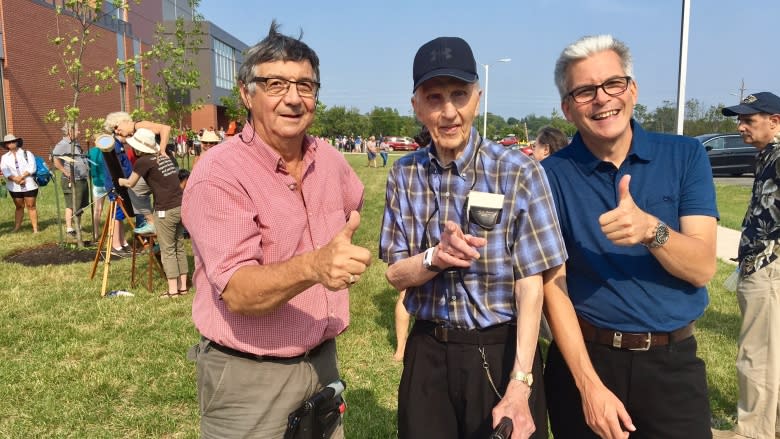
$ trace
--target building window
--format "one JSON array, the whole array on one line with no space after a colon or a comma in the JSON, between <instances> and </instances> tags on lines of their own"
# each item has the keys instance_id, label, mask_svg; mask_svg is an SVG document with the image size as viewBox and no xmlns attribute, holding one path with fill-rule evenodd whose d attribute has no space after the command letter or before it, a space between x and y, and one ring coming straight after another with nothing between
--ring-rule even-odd
<instances>
[{"instance_id":1,"label":"building window","mask_svg":"<svg viewBox=\"0 0 780 439\"><path fill-rule=\"evenodd\" d=\"M220 88L228 90L232 89L235 83L235 60L234 49L225 43L217 39L214 39L215 69L215 85Z\"/></svg>"}]
</instances>

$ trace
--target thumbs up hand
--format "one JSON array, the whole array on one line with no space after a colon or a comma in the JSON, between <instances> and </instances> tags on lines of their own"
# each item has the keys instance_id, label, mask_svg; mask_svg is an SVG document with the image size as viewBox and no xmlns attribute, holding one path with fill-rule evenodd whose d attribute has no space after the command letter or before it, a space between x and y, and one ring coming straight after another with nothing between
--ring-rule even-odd
<instances>
[{"instance_id":1,"label":"thumbs up hand","mask_svg":"<svg viewBox=\"0 0 780 439\"><path fill-rule=\"evenodd\" d=\"M352 244L351 240L360 223L360 214L356 211L352 211L345 227L334 236L329 243L317 251L315 269L319 282L331 291L341 290L350 286L356 282L371 262L371 254L369 250Z\"/></svg>"},{"instance_id":2,"label":"thumbs up hand","mask_svg":"<svg viewBox=\"0 0 780 439\"><path fill-rule=\"evenodd\" d=\"M649 241L654 237L653 230L658 220L640 209L635 203L629 189L631 175L626 175L621 178L618 188L618 204L616 208L603 214L599 218L599 223L602 231L615 245L630 246Z\"/></svg>"}]
</instances>

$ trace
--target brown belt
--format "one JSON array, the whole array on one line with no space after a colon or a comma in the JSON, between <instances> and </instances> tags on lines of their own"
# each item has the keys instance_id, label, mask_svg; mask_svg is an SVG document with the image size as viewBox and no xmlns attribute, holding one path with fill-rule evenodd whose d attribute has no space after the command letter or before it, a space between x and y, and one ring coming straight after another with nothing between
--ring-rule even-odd
<instances>
[{"instance_id":1,"label":"brown belt","mask_svg":"<svg viewBox=\"0 0 780 439\"><path fill-rule=\"evenodd\" d=\"M631 333L607 329L599 328L579 317L578 318L579 324L585 341L596 343L613 347L618 349L639 350L648 350L652 347L660 346L664 346L684 340L692 336L694 332L695 322L692 322L681 328L671 332L665 333L652 332L638 333Z\"/></svg>"}]
</instances>

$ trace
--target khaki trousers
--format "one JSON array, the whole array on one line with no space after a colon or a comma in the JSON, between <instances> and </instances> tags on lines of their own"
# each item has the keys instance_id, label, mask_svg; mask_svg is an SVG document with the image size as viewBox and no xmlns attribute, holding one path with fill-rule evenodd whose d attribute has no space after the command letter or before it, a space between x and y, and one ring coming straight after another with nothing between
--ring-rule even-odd
<instances>
[{"instance_id":1,"label":"khaki trousers","mask_svg":"<svg viewBox=\"0 0 780 439\"><path fill-rule=\"evenodd\" d=\"M742 317L742 322L739 338L739 348L736 361L739 389L738 414L738 424L735 430L739 434L752 438L773 438L779 430L780 406L779 396L780 392L780 258L754 273L741 278L737 288L737 295Z\"/></svg>"},{"instance_id":2,"label":"khaki trousers","mask_svg":"<svg viewBox=\"0 0 780 439\"><path fill-rule=\"evenodd\" d=\"M201 415L201 439L247 438L258 439L282 439L287 425L288 415L300 406L303 401L339 377L336 354L336 344L334 340L325 341L316 354L309 357L286 360L260 361L228 355L209 346L209 340L203 340L194 349L192 355L196 361L198 396ZM336 428L330 439L344 439L343 423Z\"/></svg>"}]
</instances>

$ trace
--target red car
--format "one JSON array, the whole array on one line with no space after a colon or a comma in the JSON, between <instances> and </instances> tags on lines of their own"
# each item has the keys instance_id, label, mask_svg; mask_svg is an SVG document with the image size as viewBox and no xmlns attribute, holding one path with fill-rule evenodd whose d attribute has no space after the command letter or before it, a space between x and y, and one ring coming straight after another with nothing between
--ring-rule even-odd
<instances>
[{"instance_id":1,"label":"red car","mask_svg":"<svg viewBox=\"0 0 780 439\"><path fill-rule=\"evenodd\" d=\"M515 134L510 134L506 136L503 139L498 142L499 143L504 146L511 146L517 144L518 144L518 140Z\"/></svg>"},{"instance_id":2,"label":"red car","mask_svg":"<svg viewBox=\"0 0 780 439\"><path fill-rule=\"evenodd\" d=\"M511 149L518 150L529 156L532 155L533 151L532 147L526 144L520 144L517 138L514 134L509 134L502 139L498 143L506 147L510 147Z\"/></svg>"},{"instance_id":3,"label":"red car","mask_svg":"<svg viewBox=\"0 0 780 439\"><path fill-rule=\"evenodd\" d=\"M408 137L402 137L388 136L383 139L383 142L387 144L391 151L414 151L418 149L419 145L412 139Z\"/></svg>"}]
</instances>

